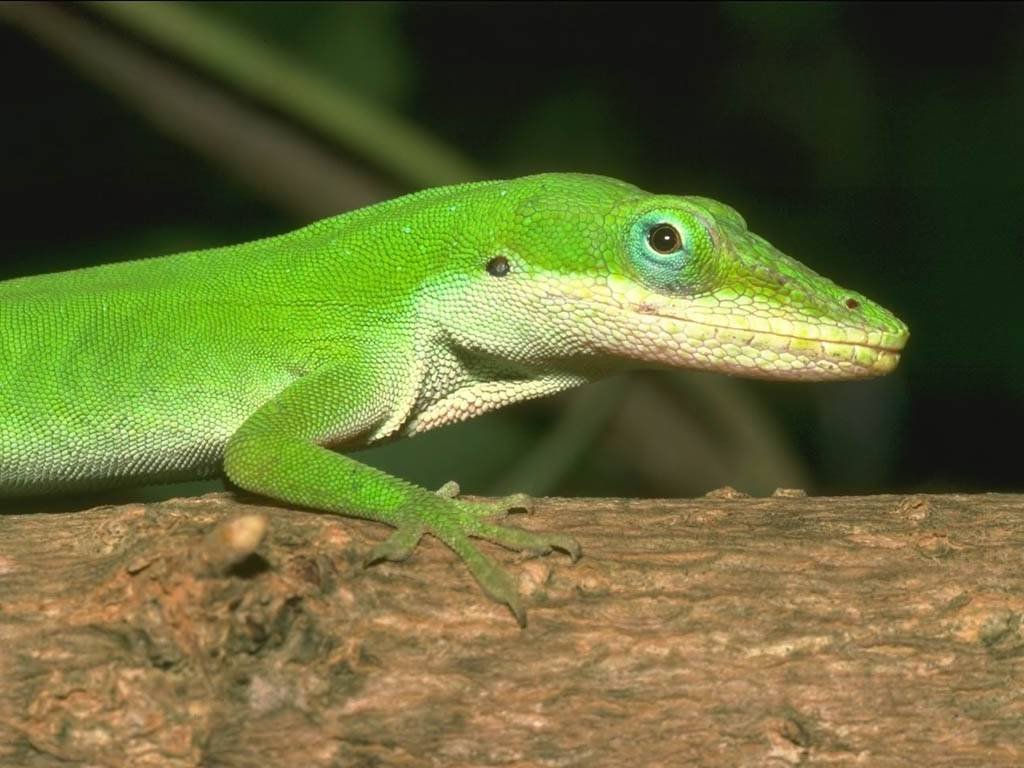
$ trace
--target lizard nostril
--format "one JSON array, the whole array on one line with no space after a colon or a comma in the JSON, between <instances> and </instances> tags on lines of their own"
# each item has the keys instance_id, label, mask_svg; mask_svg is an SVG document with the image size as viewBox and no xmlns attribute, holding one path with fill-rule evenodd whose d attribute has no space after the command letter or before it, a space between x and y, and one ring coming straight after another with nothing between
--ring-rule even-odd
<instances>
[{"instance_id":1,"label":"lizard nostril","mask_svg":"<svg viewBox=\"0 0 1024 768\"><path fill-rule=\"evenodd\" d=\"M845 302L847 308L852 310L856 309L860 307L860 302L853 298L847 298Z\"/></svg>"}]
</instances>

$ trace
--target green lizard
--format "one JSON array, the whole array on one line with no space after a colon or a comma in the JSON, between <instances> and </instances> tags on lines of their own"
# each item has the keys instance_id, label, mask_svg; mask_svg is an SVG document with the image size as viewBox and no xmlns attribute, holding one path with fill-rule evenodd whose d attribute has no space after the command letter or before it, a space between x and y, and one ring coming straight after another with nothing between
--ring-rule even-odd
<instances>
[{"instance_id":1,"label":"green lizard","mask_svg":"<svg viewBox=\"0 0 1024 768\"><path fill-rule=\"evenodd\" d=\"M885 374L896 367L908 328L886 310L814 273L751 232L735 210L710 198L652 195L622 181L587 175L551 174L430 189L317 222L296 231L245 244L0 282L0 496L21 496L208 477L221 471L239 487L289 503L387 523L397 530L370 553L367 562L405 559L426 532L439 538L462 558L485 592L525 623L525 613L511 576L470 542L472 536L535 555L560 550L577 559L581 550L574 539L501 526L493 518L528 502L521 494L486 503L458 500L453 482L434 494L337 452L413 435L525 399L549 395L630 367L693 368L761 378L806 380L851 379Z\"/></svg>"}]
</instances>

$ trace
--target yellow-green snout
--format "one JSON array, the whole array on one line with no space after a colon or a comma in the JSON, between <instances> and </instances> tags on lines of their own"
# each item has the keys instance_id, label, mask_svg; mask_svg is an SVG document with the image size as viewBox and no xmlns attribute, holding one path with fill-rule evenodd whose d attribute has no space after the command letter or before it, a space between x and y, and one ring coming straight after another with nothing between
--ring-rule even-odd
<instances>
[{"instance_id":1,"label":"yellow-green snout","mask_svg":"<svg viewBox=\"0 0 1024 768\"><path fill-rule=\"evenodd\" d=\"M822 380L866 378L886 374L895 368L910 334L906 325L887 310L858 293L844 289L778 250L764 239L749 231L741 217L725 205L701 198L687 198L681 204L691 208L708 231L713 246L695 254L700 280L676 293L654 290L629 279L609 286L617 304L628 312L634 325L645 329L645 359L666 365L695 367L751 377L777 379Z\"/></svg>"},{"instance_id":2,"label":"yellow-green snout","mask_svg":"<svg viewBox=\"0 0 1024 768\"><path fill-rule=\"evenodd\" d=\"M832 286L836 311L814 318L811 313L821 309L820 299L809 306L798 298L787 304L776 296L722 291L694 297L676 297L650 291L627 277L610 277L603 280L562 279L550 276L536 281L541 303L560 306L557 317L565 323L564 336L577 335L592 355L638 361L665 368L695 368L755 378L802 380L842 380L880 376L894 369L909 335L906 325L890 313L860 295ZM852 308L845 303L851 300L857 304Z\"/></svg>"},{"instance_id":3,"label":"yellow-green snout","mask_svg":"<svg viewBox=\"0 0 1024 768\"><path fill-rule=\"evenodd\" d=\"M757 378L801 380L841 380L882 376L895 368L909 336L907 326L890 313L857 295L858 309L868 309L876 318L870 327L858 322L844 323L833 317L813 322L795 308L748 296L716 297L712 295L683 300L638 291L636 286L618 285L601 298L602 289L590 289L588 300L603 305L606 311L599 313L608 341L606 352L667 367L689 367Z\"/></svg>"},{"instance_id":4,"label":"yellow-green snout","mask_svg":"<svg viewBox=\"0 0 1024 768\"><path fill-rule=\"evenodd\" d=\"M638 312L652 327L652 342L660 338L651 348L652 360L678 366L684 360L692 366L752 377L777 379L826 380L864 378L886 374L895 368L909 335L906 326L894 317L889 327L866 329L858 326L826 323L813 324L799 319L771 314L769 309L759 312L756 304L747 305L747 313L731 312L724 303L713 312L706 307L692 308L683 315L673 316L669 306L651 313L651 306L638 307Z\"/></svg>"}]
</instances>

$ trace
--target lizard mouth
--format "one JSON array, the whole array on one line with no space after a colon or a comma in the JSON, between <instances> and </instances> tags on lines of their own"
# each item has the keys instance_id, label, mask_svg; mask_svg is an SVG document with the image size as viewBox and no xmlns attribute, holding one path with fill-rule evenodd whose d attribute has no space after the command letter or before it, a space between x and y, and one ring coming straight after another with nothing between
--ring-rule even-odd
<instances>
[{"instance_id":1,"label":"lizard mouth","mask_svg":"<svg viewBox=\"0 0 1024 768\"><path fill-rule=\"evenodd\" d=\"M583 344L594 353L623 360L639 361L660 368L687 368L731 374L747 378L815 381L865 379L887 374L897 367L910 334L905 325L880 308L857 324L856 317L830 323L809 321L794 313L792 318L773 316L767 306L740 316L745 307L737 306L734 313L706 306L687 306L684 311L673 312L670 305L633 292L633 286L626 284L617 291L573 284L558 284L556 288L548 287L546 294L554 297L568 318L575 318L568 333L584 332Z\"/></svg>"},{"instance_id":2,"label":"lizard mouth","mask_svg":"<svg viewBox=\"0 0 1024 768\"><path fill-rule=\"evenodd\" d=\"M789 320L792 329L753 328L726 322L707 313L689 313L688 317L665 313L663 309L641 304L633 307L631 313L640 328L646 327L645 342L633 350L620 349L619 353L674 367L691 367L755 378L803 380L836 380L870 378L891 372L898 364L910 333L895 319L892 327L865 329L855 326L821 325Z\"/></svg>"},{"instance_id":3,"label":"lizard mouth","mask_svg":"<svg viewBox=\"0 0 1024 768\"><path fill-rule=\"evenodd\" d=\"M818 335L780 332L773 330L752 329L720 322L711 322L704 317L698 320L676 316L658 311L650 311L638 309L638 314L657 317L666 320L670 320L738 334L749 334L754 337L769 337L807 344L817 343L866 349L882 353L889 353L898 356L905 347L910 333L905 329L900 331L876 330L864 332L866 337L863 341L835 337L829 338ZM832 326L838 329L842 326Z\"/></svg>"}]
</instances>

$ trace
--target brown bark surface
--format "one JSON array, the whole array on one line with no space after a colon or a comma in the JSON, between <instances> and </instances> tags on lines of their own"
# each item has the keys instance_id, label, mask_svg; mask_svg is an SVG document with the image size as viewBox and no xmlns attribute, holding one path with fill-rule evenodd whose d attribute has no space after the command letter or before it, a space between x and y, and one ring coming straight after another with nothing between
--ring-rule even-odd
<instances>
[{"instance_id":1,"label":"brown bark surface","mask_svg":"<svg viewBox=\"0 0 1024 768\"><path fill-rule=\"evenodd\" d=\"M512 516L511 524L575 534L585 550L576 566L560 555L530 560L490 548L519 578L531 624L521 631L505 608L486 600L450 551L428 537L408 562L362 568L362 556L389 531L380 525L215 495L156 504L103 507L72 514L0 514L0 766L630 766L710 765L1024 766L1024 497L1011 495L746 499L727 495L690 501L544 500L533 515Z\"/></svg>"}]
</instances>

